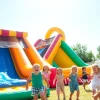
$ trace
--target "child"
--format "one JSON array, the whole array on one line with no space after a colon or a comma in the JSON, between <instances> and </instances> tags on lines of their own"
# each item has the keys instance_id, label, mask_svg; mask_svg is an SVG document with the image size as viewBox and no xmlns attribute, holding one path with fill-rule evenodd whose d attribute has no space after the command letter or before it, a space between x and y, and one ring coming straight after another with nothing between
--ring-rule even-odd
<instances>
[{"instance_id":1,"label":"child","mask_svg":"<svg viewBox=\"0 0 100 100\"><path fill-rule=\"evenodd\" d=\"M63 100L66 100L64 88L64 77L62 73L62 69L61 68L57 68L57 73L53 82L54 85L56 80L56 88L58 99L59 100L60 100L60 90L63 94Z\"/></svg>"},{"instance_id":2,"label":"child","mask_svg":"<svg viewBox=\"0 0 100 100\"><path fill-rule=\"evenodd\" d=\"M72 96L75 90L77 91L77 93L76 97L77 95L76 100L79 100L79 85L77 79L78 79L77 70L77 66L72 66L71 70L71 74L69 75L69 79L70 83L69 81L70 92L70 96L69 100L72 100ZM82 81L81 78L80 81Z\"/></svg>"},{"instance_id":3,"label":"child","mask_svg":"<svg viewBox=\"0 0 100 100\"><path fill-rule=\"evenodd\" d=\"M92 67L93 73L91 79L90 87L92 90L93 95L97 92L95 91L99 91L100 89L100 67L99 69L100 66L96 64L95 63Z\"/></svg>"},{"instance_id":4,"label":"child","mask_svg":"<svg viewBox=\"0 0 100 100\"><path fill-rule=\"evenodd\" d=\"M93 95L94 100L98 100L96 99L100 98L100 90L99 92Z\"/></svg>"},{"instance_id":5,"label":"child","mask_svg":"<svg viewBox=\"0 0 100 100\"><path fill-rule=\"evenodd\" d=\"M47 80L49 84L50 76L50 70L48 66L46 65L44 65L43 68L43 72L42 72L46 79L47 79ZM47 83L46 85L45 81L43 81L45 88L44 92L45 94L46 100L47 100L46 93L47 89L46 91L47 87Z\"/></svg>"},{"instance_id":6,"label":"child","mask_svg":"<svg viewBox=\"0 0 100 100\"><path fill-rule=\"evenodd\" d=\"M40 65L38 64L34 64L32 70L33 68L33 71L27 80L26 85L26 90L28 90L28 84L31 79L32 81L32 95L34 96L34 100L38 100L38 94L40 93L41 100L46 100L44 94L44 87L42 82L43 78L47 83L48 87L49 86L48 82L44 75L42 73L41 75L40 69Z\"/></svg>"},{"instance_id":7,"label":"child","mask_svg":"<svg viewBox=\"0 0 100 100\"><path fill-rule=\"evenodd\" d=\"M83 67L82 70L82 77L84 90L87 90L85 88L86 84L90 83L88 81L88 75L86 71L86 67Z\"/></svg>"}]
</instances>

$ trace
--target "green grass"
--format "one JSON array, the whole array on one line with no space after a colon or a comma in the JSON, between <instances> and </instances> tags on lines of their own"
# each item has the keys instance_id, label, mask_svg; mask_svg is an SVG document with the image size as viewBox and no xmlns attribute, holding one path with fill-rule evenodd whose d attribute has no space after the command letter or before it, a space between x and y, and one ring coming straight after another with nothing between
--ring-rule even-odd
<instances>
[{"instance_id":1,"label":"green grass","mask_svg":"<svg viewBox=\"0 0 100 100\"><path fill-rule=\"evenodd\" d=\"M84 90L82 85L79 86L80 90L80 95L79 99L82 100L93 100L92 95L92 93L89 89L87 85L86 87L88 91L87 92ZM51 87L50 93L50 97L49 95L48 100L57 100L57 97L55 87L53 90ZM67 86L65 86L65 88L66 100L70 100L67 98L69 98L70 90L69 92L69 87ZM73 99L71 100L76 100L76 91L73 96ZM63 100L63 96L61 92L61 100ZM40 99L39 98L39 100L40 100Z\"/></svg>"}]
</instances>

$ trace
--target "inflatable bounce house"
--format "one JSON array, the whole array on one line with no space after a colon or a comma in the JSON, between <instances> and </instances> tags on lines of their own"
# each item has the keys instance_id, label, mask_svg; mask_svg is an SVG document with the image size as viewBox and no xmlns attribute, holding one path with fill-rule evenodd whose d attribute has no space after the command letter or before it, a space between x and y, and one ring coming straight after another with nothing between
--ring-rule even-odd
<instances>
[{"instance_id":1,"label":"inflatable bounce house","mask_svg":"<svg viewBox=\"0 0 100 100\"><path fill-rule=\"evenodd\" d=\"M26 32L22 32L7 30L1 29L0 32L0 100L29 100L33 98L31 94L31 81L29 84L29 90L25 90L26 80L32 71L32 65L36 63L39 63L41 66L41 71L42 69L44 64L47 64L49 67L51 71L50 78L50 88L55 87L55 84L53 84L53 81L56 74L56 69L60 67L61 68L63 69L63 73L66 78L69 76L70 71L70 67L73 65L77 65L78 67L78 73L81 78L82 68L83 66L87 66L87 70L88 74L91 74L91 67L82 61L78 55L69 47L65 41L65 35L63 31L60 28L54 27L50 29L49 29L45 36L45 38L44 40L40 39L36 41L36 42L33 47L27 39L28 33ZM53 32L57 32L58 34L55 36L51 37L51 36ZM50 94L50 90L48 88L47 90L47 96L51 95Z\"/></svg>"},{"instance_id":2,"label":"inflatable bounce house","mask_svg":"<svg viewBox=\"0 0 100 100\"><path fill-rule=\"evenodd\" d=\"M30 85L30 89L29 90L25 90L26 80L27 76L28 77L32 70L32 65L35 63L39 63L41 66L41 70L44 63L44 61L35 48L36 47L31 46L28 40L27 39L28 33L26 32L22 32L6 30L1 29L0 32L0 100L27 100L32 99L31 92L31 83L28 85ZM49 97L50 93L49 90L48 88L47 94Z\"/></svg>"},{"instance_id":3,"label":"inflatable bounce house","mask_svg":"<svg viewBox=\"0 0 100 100\"><path fill-rule=\"evenodd\" d=\"M63 73L65 77L68 77L70 73L70 67L74 65L77 65L78 67L78 73L81 78L82 72L82 67L85 66L87 67L87 70L88 74L92 75L91 74L91 66L90 66L83 61L68 45L65 41L65 35L63 31L59 28L55 27L51 27L53 28L50 28L47 32L45 36L45 39L44 40L40 39L37 40L34 45L37 50L43 59L44 59L50 64L55 67L56 67L55 69L51 69L52 73L51 78L50 76L51 80L52 80L53 80L56 73L56 68L60 68L59 67L63 69ZM55 32L59 33L55 36L52 36L54 32ZM52 82L52 81L50 83L51 87L55 87Z\"/></svg>"}]
</instances>

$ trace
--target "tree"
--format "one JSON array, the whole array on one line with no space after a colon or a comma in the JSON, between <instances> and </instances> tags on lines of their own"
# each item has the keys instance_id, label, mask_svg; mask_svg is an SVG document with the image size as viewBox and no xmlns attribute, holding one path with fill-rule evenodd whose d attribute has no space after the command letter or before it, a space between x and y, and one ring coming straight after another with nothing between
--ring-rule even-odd
<instances>
[{"instance_id":1,"label":"tree","mask_svg":"<svg viewBox=\"0 0 100 100\"><path fill-rule=\"evenodd\" d=\"M75 44L77 45L72 46L72 48L81 59L85 62L90 62L95 60L95 58L92 52L93 51L89 51L88 53L87 46L86 45L82 45L79 43Z\"/></svg>"},{"instance_id":2,"label":"tree","mask_svg":"<svg viewBox=\"0 0 100 100\"><path fill-rule=\"evenodd\" d=\"M97 48L97 59L100 59L100 44Z\"/></svg>"},{"instance_id":3,"label":"tree","mask_svg":"<svg viewBox=\"0 0 100 100\"><path fill-rule=\"evenodd\" d=\"M86 57L87 53L87 49L86 45L82 45L78 43L76 45L72 46L72 48L76 53L83 61L87 62L87 55Z\"/></svg>"},{"instance_id":4,"label":"tree","mask_svg":"<svg viewBox=\"0 0 100 100\"><path fill-rule=\"evenodd\" d=\"M95 61L95 57L93 53L91 52L93 51L89 51L87 54L88 62Z\"/></svg>"}]
</instances>

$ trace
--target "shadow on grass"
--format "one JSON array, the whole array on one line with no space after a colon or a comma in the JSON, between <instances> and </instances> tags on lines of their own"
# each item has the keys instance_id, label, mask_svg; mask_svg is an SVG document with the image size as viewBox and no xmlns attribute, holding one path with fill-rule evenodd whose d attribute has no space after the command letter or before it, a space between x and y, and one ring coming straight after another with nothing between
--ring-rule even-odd
<instances>
[{"instance_id":1,"label":"shadow on grass","mask_svg":"<svg viewBox=\"0 0 100 100\"><path fill-rule=\"evenodd\" d=\"M87 92L93 92L90 90L84 90Z\"/></svg>"},{"instance_id":2,"label":"shadow on grass","mask_svg":"<svg viewBox=\"0 0 100 100\"><path fill-rule=\"evenodd\" d=\"M50 88L50 91L52 91L56 90L56 88Z\"/></svg>"}]
</instances>

